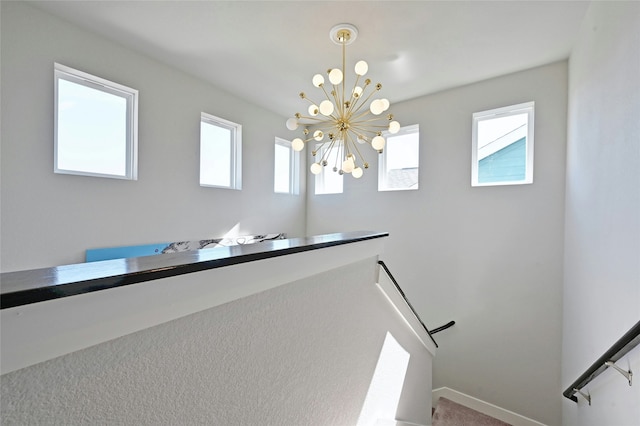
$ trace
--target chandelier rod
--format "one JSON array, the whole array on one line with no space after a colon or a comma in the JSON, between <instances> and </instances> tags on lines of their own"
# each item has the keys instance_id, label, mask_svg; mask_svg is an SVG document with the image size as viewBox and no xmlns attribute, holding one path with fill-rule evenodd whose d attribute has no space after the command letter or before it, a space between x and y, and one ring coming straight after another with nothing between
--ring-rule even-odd
<instances>
[{"instance_id":1,"label":"chandelier rod","mask_svg":"<svg viewBox=\"0 0 640 426\"><path fill-rule=\"evenodd\" d=\"M348 30L344 30L341 32L342 50L342 72L343 76L342 81L342 97L340 109L342 110L340 115L344 117L345 111L346 106L344 100L345 100L346 74L345 70L346 56L346 42L350 34Z\"/></svg>"}]
</instances>

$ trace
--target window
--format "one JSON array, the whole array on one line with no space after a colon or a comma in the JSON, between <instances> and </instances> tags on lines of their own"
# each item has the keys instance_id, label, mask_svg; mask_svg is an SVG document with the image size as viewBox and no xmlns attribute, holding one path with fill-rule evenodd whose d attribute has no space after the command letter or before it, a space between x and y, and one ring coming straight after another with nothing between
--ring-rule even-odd
<instances>
[{"instance_id":1,"label":"window","mask_svg":"<svg viewBox=\"0 0 640 426\"><path fill-rule=\"evenodd\" d=\"M320 173L315 176L315 194L328 194L343 193L343 176L333 169L339 170L338 159L338 155L342 150L334 146L326 159L327 165L323 167ZM329 142L324 144L319 144L316 146L318 159L323 158L326 151L331 145Z\"/></svg>"},{"instance_id":2,"label":"window","mask_svg":"<svg viewBox=\"0 0 640 426\"><path fill-rule=\"evenodd\" d=\"M200 186L216 187L241 190L241 125L222 119L206 113L201 113L200 158Z\"/></svg>"},{"instance_id":3,"label":"window","mask_svg":"<svg viewBox=\"0 0 640 426\"><path fill-rule=\"evenodd\" d=\"M56 63L54 67L54 97L54 173L95 176L135 180L137 176L137 123L138 91Z\"/></svg>"},{"instance_id":4,"label":"window","mask_svg":"<svg viewBox=\"0 0 640 426\"><path fill-rule=\"evenodd\" d=\"M534 113L534 101L522 104L490 110L473 114L472 147L472 186L508 185L519 184L529 184L533 182Z\"/></svg>"},{"instance_id":5,"label":"window","mask_svg":"<svg viewBox=\"0 0 640 426\"><path fill-rule=\"evenodd\" d=\"M418 190L419 154L419 125L410 126L402 127L398 133L394 134L385 133L386 142L384 150L378 157L378 191L384 191L407 190Z\"/></svg>"},{"instance_id":6,"label":"window","mask_svg":"<svg viewBox=\"0 0 640 426\"><path fill-rule=\"evenodd\" d=\"M274 173L274 192L278 193L295 194L299 194L299 152L294 151L291 146L291 142L280 138L275 138L275 150Z\"/></svg>"}]
</instances>

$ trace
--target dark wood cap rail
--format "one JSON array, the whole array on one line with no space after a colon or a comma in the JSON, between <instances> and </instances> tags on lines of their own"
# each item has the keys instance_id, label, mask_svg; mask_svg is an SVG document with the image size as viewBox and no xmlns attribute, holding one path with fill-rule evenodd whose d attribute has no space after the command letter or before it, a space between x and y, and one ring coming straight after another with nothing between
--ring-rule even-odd
<instances>
[{"instance_id":1,"label":"dark wood cap rail","mask_svg":"<svg viewBox=\"0 0 640 426\"><path fill-rule=\"evenodd\" d=\"M4 309L59 298L108 289L163 278L266 259L378 238L387 237L388 232L357 231L279 240L272 240L253 244L224 247L177 253L85 263L22 271L10 272L0 274L0 308Z\"/></svg>"}]
</instances>

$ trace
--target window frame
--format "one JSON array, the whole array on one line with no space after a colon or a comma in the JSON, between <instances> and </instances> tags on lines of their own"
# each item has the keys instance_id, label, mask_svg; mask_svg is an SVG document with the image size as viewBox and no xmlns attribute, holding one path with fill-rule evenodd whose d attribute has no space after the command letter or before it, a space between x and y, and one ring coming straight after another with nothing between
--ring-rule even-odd
<instances>
[{"instance_id":1,"label":"window frame","mask_svg":"<svg viewBox=\"0 0 640 426\"><path fill-rule=\"evenodd\" d=\"M387 185L387 148L386 145L381 154L378 155L378 192L397 191L406 191L419 190L419 178L415 187L403 188L392 188ZM418 155L420 146L419 141L419 124L410 125L401 127L397 133L393 134L384 130L383 135L388 145L389 138L391 138L416 133L418 138ZM419 174L420 162L418 156L418 172Z\"/></svg>"},{"instance_id":2,"label":"window frame","mask_svg":"<svg viewBox=\"0 0 640 426\"><path fill-rule=\"evenodd\" d=\"M472 128L471 183L472 187L514 185L533 184L534 156L534 138L535 116L535 101L522 103L474 113L472 114ZM527 114L527 129L525 153L525 175L523 180L509 181L479 182L478 135L478 123L482 121L518 115L523 113Z\"/></svg>"},{"instance_id":3,"label":"window frame","mask_svg":"<svg viewBox=\"0 0 640 426\"><path fill-rule=\"evenodd\" d=\"M240 190L242 189L242 125L233 122L213 115L205 112L201 112L200 123L200 141L199 164L199 182L200 186L205 187ZM229 185L219 185L208 183L203 183L202 178L203 152L202 125L203 123L230 130L230 155L229 162L230 168Z\"/></svg>"},{"instance_id":4,"label":"window frame","mask_svg":"<svg viewBox=\"0 0 640 426\"><path fill-rule=\"evenodd\" d=\"M300 179L300 152L294 151L291 142L283 138L275 137L274 148L274 193L279 194L299 195ZM289 175L288 184L288 190L285 192L276 190L275 184L277 169L276 171L275 152L278 146L282 146L287 148L289 153L288 171Z\"/></svg>"},{"instance_id":5,"label":"window frame","mask_svg":"<svg viewBox=\"0 0 640 426\"><path fill-rule=\"evenodd\" d=\"M137 180L138 164L138 112L139 94L138 90L96 76L58 63L54 63L54 173L130 180ZM59 83L60 79L95 90L124 98L126 102L126 124L125 171L124 175L93 172L78 170L67 169L59 167L60 146L59 135Z\"/></svg>"}]
</instances>

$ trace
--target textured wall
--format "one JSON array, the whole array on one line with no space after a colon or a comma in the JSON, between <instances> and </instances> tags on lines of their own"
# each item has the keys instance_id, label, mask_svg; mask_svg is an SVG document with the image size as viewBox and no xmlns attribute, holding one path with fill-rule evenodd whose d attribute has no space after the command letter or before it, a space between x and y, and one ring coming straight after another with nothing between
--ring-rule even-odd
<instances>
[{"instance_id":1,"label":"textured wall","mask_svg":"<svg viewBox=\"0 0 640 426\"><path fill-rule=\"evenodd\" d=\"M2 423L7 425L52 424L176 425L182 424L255 425L355 425L358 421L386 335L390 333L409 355L409 363L398 408L398 418L420 424L430 424L431 362L428 353L402 321L375 284L377 260L373 258L320 274L214 308L1 376ZM393 413L375 413L387 419L396 418Z\"/></svg>"},{"instance_id":2,"label":"textured wall","mask_svg":"<svg viewBox=\"0 0 640 426\"><path fill-rule=\"evenodd\" d=\"M305 235L305 194L294 196L273 193L274 137L288 137L283 118L124 47L82 30L30 6L25 2L2 2L1 49L1 152L1 233L2 272L82 262L85 249L91 248L219 238L234 228L237 234L284 232L291 237ZM136 181L53 174L53 67L54 61L139 90L139 173ZM236 191L198 186L200 113L206 112L243 125L243 191Z\"/></svg>"},{"instance_id":3,"label":"textured wall","mask_svg":"<svg viewBox=\"0 0 640 426\"><path fill-rule=\"evenodd\" d=\"M569 109L569 132L567 164L563 357L562 372L563 389L571 384L617 340L640 320L640 2L592 2L570 60ZM563 424L567 426L626 425L640 425L640 386L635 382L631 388L622 376L614 371L608 371L597 378L585 389L592 394L592 407L565 400L563 407ZM624 369L640 370L640 347L617 363Z\"/></svg>"},{"instance_id":4,"label":"textured wall","mask_svg":"<svg viewBox=\"0 0 640 426\"><path fill-rule=\"evenodd\" d=\"M314 196L309 189L308 229L311 234L335 230L376 229L390 232L383 259L392 270L412 303L428 326L432 328L453 319L457 322L455 327L438 335L440 347L434 362L434 387L448 387L550 425L559 425L561 416L560 385L562 277L567 89L567 62L560 62L396 104L392 111L403 125L420 124L420 189L416 191L377 192L376 177L377 162L359 181L345 177L345 194ZM535 140L534 183L530 185L471 187L471 132L473 112L535 100Z\"/></svg>"}]
</instances>

